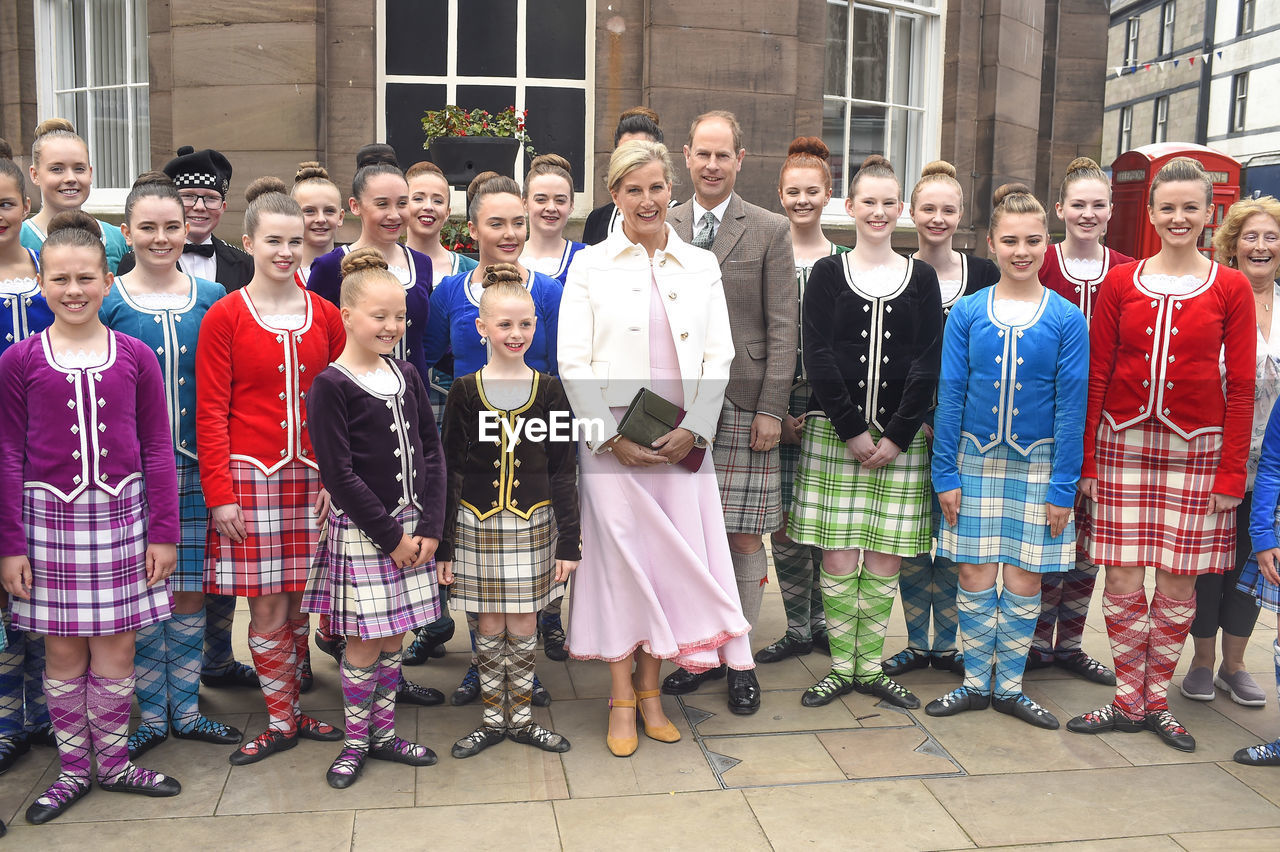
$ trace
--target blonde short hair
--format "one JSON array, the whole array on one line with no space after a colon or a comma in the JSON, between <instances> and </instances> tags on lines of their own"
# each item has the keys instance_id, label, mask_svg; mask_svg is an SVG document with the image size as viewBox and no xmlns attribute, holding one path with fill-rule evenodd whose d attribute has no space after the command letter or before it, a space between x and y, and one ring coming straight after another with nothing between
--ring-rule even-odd
<instances>
[{"instance_id":1,"label":"blonde short hair","mask_svg":"<svg viewBox=\"0 0 1280 852\"><path fill-rule=\"evenodd\" d=\"M1268 215L1280 226L1280 202L1275 197L1268 195L1253 199L1244 199L1236 202L1228 210L1221 224L1215 231L1213 243L1217 261L1233 268L1237 266L1236 256L1240 234L1246 221L1252 216L1258 214Z\"/></svg>"},{"instance_id":2,"label":"blonde short hair","mask_svg":"<svg viewBox=\"0 0 1280 852\"><path fill-rule=\"evenodd\" d=\"M608 172L608 187L611 192L616 191L625 177L634 170L652 162L661 162L663 166L664 176L668 184L673 184L675 179L674 168L667 148L661 143L644 140L630 140L617 147L611 155Z\"/></svg>"}]
</instances>

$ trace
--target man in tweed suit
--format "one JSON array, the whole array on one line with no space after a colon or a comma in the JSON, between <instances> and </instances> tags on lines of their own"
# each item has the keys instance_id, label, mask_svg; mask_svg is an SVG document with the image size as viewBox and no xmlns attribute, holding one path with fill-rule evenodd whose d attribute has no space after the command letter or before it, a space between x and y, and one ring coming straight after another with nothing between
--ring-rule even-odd
<instances>
[{"instance_id":1,"label":"man in tweed suit","mask_svg":"<svg viewBox=\"0 0 1280 852\"><path fill-rule=\"evenodd\" d=\"M761 536L772 533L782 523L778 445L795 366L798 322L794 261L788 219L746 202L732 190L745 155L738 123L731 113L713 110L694 119L684 154L694 188L694 198L670 210L668 219L682 240L713 251L719 261L735 346L728 387L713 450L729 542L744 616L753 627L759 615L768 563ZM759 709L760 689L754 671L733 671L729 673L729 710L748 715ZM697 676L680 668L664 681L663 691L673 695L694 691L703 681L725 675L724 667Z\"/></svg>"}]
</instances>

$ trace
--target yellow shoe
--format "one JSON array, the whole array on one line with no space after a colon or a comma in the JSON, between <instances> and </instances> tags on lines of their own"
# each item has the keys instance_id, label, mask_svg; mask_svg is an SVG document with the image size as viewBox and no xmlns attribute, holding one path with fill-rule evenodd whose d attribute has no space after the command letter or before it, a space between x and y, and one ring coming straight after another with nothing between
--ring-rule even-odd
<instances>
[{"instance_id":1,"label":"yellow shoe","mask_svg":"<svg viewBox=\"0 0 1280 852\"><path fill-rule=\"evenodd\" d=\"M638 703L642 700L660 696L660 690L637 690L635 692L639 714L644 724L644 732L649 738L666 743L673 743L681 740L681 734L670 720L663 727L652 727L645 716L643 706Z\"/></svg>"},{"instance_id":2,"label":"yellow shoe","mask_svg":"<svg viewBox=\"0 0 1280 852\"><path fill-rule=\"evenodd\" d=\"M638 734L627 738L617 738L607 733L606 744L610 752L617 757L629 757L638 749ZM608 702L611 708L636 708L636 699L618 699L610 698Z\"/></svg>"}]
</instances>

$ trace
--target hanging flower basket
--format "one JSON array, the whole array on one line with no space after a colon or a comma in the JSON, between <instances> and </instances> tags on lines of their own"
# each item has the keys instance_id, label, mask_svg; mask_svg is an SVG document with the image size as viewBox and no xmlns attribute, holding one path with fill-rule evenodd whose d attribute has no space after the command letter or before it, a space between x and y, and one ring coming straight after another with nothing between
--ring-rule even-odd
<instances>
[{"instance_id":1,"label":"hanging flower basket","mask_svg":"<svg viewBox=\"0 0 1280 852\"><path fill-rule=\"evenodd\" d=\"M465 187L479 172L492 171L511 177L515 176L515 159L522 145L530 156L534 154L525 125L527 111L517 112L513 106L494 115L483 109L465 110L453 104L442 109L426 111L421 120L426 138L424 145L430 159L438 166L452 186Z\"/></svg>"}]
</instances>

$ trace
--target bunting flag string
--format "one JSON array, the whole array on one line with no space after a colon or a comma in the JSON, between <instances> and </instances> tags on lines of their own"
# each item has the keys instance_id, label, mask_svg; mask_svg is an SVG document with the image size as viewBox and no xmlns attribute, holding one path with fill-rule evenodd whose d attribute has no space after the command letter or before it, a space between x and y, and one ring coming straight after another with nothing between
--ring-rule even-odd
<instances>
[{"instance_id":1,"label":"bunting flag string","mask_svg":"<svg viewBox=\"0 0 1280 852\"><path fill-rule=\"evenodd\" d=\"M1170 69L1177 69L1185 61L1188 67L1194 68L1198 60L1205 66L1214 58L1221 60L1223 56L1223 50L1218 49L1209 52L1195 53L1189 53L1179 57L1162 60L1157 60L1112 67L1115 76L1119 77L1135 73L1155 71L1163 72Z\"/></svg>"}]
</instances>

